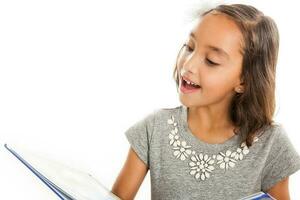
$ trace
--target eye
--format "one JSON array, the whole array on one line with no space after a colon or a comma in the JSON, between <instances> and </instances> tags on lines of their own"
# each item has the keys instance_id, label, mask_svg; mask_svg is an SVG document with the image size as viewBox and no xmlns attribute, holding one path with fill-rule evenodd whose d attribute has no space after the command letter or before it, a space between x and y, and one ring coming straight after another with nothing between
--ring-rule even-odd
<instances>
[{"instance_id":1,"label":"eye","mask_svg":"<svg viewBox=\"0 0 300 200\"><path fill-rule=\"evenodd\" d=\"M213 66L220 65L217 63L213 62L210 60L206 58L206 61L208 65Z\"/></svg>"}]
</instances>

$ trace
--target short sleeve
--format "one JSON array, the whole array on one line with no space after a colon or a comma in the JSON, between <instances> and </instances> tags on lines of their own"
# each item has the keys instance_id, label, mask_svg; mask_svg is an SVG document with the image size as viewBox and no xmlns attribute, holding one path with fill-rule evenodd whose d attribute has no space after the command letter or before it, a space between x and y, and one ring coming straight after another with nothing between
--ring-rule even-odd
<instances>
[{"instance_id":1,"label":"short sleeve","mask_svg":"<svg viewBox=\"0 0 300 200\"><path fill-rule=\"evenodd\" d=\"M277 183L287 177L291 175L300 169L300 156L294 147L289 138L283 126L279 124L278 128L275 129L276 133L274 137L274 141L270 150L270 155L264 168L262 174L262 191L266 192Z\"/></svg>"},{"instance_id":2,"label":"short sleeve","mask_svg":"<svg viewBox=\"0 0 300 200\"><path fill-rule=\"evenodd\" d=\"M151 138L153 132L155 120L155 111L153 111L145 116L141 119L135 123L125 131L125 135L131 146L141 160L149 167L149 154Z\"/></svg>"}]
</instances>

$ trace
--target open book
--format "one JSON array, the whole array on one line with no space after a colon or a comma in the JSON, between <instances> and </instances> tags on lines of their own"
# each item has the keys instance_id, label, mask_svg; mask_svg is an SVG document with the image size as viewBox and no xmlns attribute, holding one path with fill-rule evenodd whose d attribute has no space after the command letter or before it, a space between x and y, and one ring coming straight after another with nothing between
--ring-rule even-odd
<instances>
[{"instance_id":1,"label":"open book","mask_svg":"<svg viewBox=\"0 0 300 200\"><path fill-rule=\"evenodd\" d=\"M30 152L26 152L22 148L17 154L16 147L12 148L5 144L5 148L10 152L28 168L62 200L122 200L112 193L93 177L89 174L68 166L56 161L50 160L42 156L39 156ZM277 200L269 194L263 192L259 192L238 200ZM23 156L20 155L22 152Z\"/></svg>"},{"instance_id":2,"label":"open book","mask_svg":"<svg viewBox=\"0 0 300 200\"><path fill-rule=\"evenodd\" d=\"M12 148L5 144L5 148L11 153L20 161L56 194L59 199L66 200L122 200L119 198L102 185L102 184L89 174L63 164L32 153L24 152L26 151L21 150L17 153L16 147ZM27 156L21 156L22 153Z\"/></svg>"}]
</instances>

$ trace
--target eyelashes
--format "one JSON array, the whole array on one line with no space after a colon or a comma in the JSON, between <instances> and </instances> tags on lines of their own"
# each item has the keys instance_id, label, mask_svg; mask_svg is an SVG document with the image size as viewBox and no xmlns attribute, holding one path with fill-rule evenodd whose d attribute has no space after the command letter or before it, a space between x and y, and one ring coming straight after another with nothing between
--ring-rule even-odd
<instances>
[{"instance_id":1,"label":"eyelashes","mask_svg":"<svg viewBox=\"0 0 300 200\"><path fill-rule=\"evenodd\" d=\"M214 62L207 58L205 58L205 61L207 65L212 66L216 66L221 64L219 64ZM185 44L183 46L190 52L191 52L195 49L192 49L189 45Z\"/></svg>"},{"instance_id":2,"label":"eyelashes","mask_svg":"<svg viewBox=\"0 0 300 200\"><path fill-rule=\"evenodd\" d=\"M210 60L206 58L206 61L208 65L220 65L217 63L213 62Z\"/></svg>"}]
</instances>

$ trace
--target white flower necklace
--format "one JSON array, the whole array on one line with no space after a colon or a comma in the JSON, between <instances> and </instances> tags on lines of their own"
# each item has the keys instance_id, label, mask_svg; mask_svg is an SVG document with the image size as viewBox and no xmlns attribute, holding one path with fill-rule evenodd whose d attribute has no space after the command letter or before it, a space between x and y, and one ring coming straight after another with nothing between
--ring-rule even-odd
<instances>
[{"instance_id":1,"label":"white flower necklace","mask_svg":"<svg viewBox=\"0 0 300 200\"><path fill-rule=\"evenodd\" d=\"M232 152L228 150L224 153L220 152L216 155L209 156L209 155L201 153L196 155L196 152L191 150L191 146L187 145L186 141L181 141L178 134L178 123L174 119L173 114L170 119L166 122L170 125L174 125L172 127L171 133L169 133L169 137L170 141L169 143L173 148L174 151L173 154L176 158L183 161L191 155L189 164L190 168L190 173L196 180L200 180L204 181L210 177L210 173L212 173L215 168L215 165L218 165L222 169L228 170L231 166L232 169L238 161L244 159L242 158L250 152L245 142L241 143L240 147L238 147L236 151ZM254 136L254 142L258 141L258 137Z\"/></svg>"}]
</instances>

